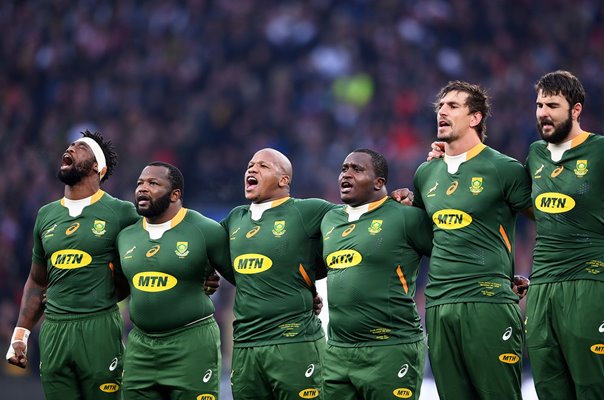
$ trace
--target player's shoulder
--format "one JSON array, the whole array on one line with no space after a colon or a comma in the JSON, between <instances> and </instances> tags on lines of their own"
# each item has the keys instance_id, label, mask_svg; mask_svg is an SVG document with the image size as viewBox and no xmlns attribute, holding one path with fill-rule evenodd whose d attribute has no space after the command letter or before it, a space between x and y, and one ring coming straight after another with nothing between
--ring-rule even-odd
<instances>
[{"instance_id":1,"label":"player's shoulder","mask_svg":"<svg viewBox=\"0 0 604 400\"><path fill-rule=\"evenodd\" d=\"M393 216L405 219L408 218L417 218L425 215L425 211L417 207L402 204L391 198L388 198L386 202L383 205L384 211L390 212Z\"/></svg>"},{"instance_id":2,"label":"player's shoulder","mask_svg":"<svg viewBox=\"0 0 604 400\"><path fill-rule=\"evenodd\" d=\"M184 218L186 222L192 223L198 225L216 227L214 226L219 226L219 223L213 219L195 210L191 209L186 209L186 213Z\"/></svg>"},{"instance_id":3,"label":"player's shoulder","mask_svg":"<svg viewBox=\"0 0 604 400\"><path fill-rule=\"evenodd\" d=\"M291 204L292 206L304 211L309 210L313 210L330 209L334 208L335 205L323 199L317 198L307 198L303 199L295 198L291 198Z\"/></svg>"},{"instance_id":4,"label":"player's shoulder","mask_svg":"<svg viewBox=\"0 0 604 400\"><path fill-rule=\"evenodd\" d=\"M43 216L53 212L62 208L61 199L59 199L46 204L41 207L38 211L38 216Z\"/></svg>"}]
</instances>

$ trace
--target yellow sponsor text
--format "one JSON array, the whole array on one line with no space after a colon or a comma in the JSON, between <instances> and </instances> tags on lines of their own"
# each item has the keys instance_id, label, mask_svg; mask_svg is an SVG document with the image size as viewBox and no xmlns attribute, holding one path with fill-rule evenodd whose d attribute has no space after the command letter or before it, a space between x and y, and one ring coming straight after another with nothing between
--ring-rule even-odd
<instances>
[{"instance_id":1,"label":"yellow sponsor text","mask_svg":"<svg viewBox=\"0 0 604 400\"><path fill-rule=\"evenodd\" d=\"M360 264L363 258L361 254L358 251L350 249L345 250L339 250L335 252L330 253L326 258L326 263L329 268L339 269L352 267Z\"/></svg>"},{"instance_id":2,"label":"yellow sponsor text","mask_svg":"<svg viewBox=\"0 0 604 400\"><path fill-rule=\"evenodd\" d=\"M404 399L412 397L413 393L412 390L411 390L407 388L398 388L393 391L394 396L395 396L398 398L402 398Z\"/></svg>"},{"instance_id":3,"label":"yellow sponsor text","mask_svg":"<svg viewBox=\"0 0 604 400\"><path fill-rule=\"evenodd\" d=\"M319 390L314 388L306 388L308 389L303 389L303 390L299 392L299 397L305 399L312 399L318 397L319 393Z\"/></svg>"},{"instance_id":4,"label":"yellow sponsor text","mask_svg":"<svg viewBox=\"0 0 604 400\"><path fill-rule=\"evenodd\" d=\"M261 254L251 253L248 253L237 256L233 262L233 266L236 272L243 274L254 274L263 272L271 268L273 264L272 260L266 256Z\"/></svg>"},{"instance_id":5,"label":"yellow sponsor text","mask_svg":"<svg viewBox=\"0 0 604 400\"><path fill-rule=\"evenodd\" d=\"M132 282L134 287L139 290L147 292L158 292L172 289L177 283L177 279L173 276L165 273L152 271L138 273L132 277Z\"/></svg>"},{"instance_id":6,"label":"yellow sponsor text","mask_svg":"<svg viewBox=\"0 0 604 400\"><path fill-rule=\"evenodd\" d=\"M54 267L61 269L75 269L84 267L88 265L92 262L92 256L85 252L80 250L72 249L66 249L54 252L51 257L51 262Z\"/></svg>"},{"instance_id":7,"label":"yellow sponsor text","mask_svg":"<svg viewBox=\"0 0 604 400\"><path fill-rule=\"evenodd\" d=\"M600 354L600 355L604 354L604 344L596 344L592 346L591 346L590 350L594 353L596 354Z\"/></svg>"},{"instance_id":8,"label":"yellow sponsor text","mask_svg":"<svg viewBox=\"0 0 604 400\"><path fill-rule=\"evenodd\" d=\"M437 211L433 214L432 219L435 225L442 229L447 229L447 230L464 228L472 223L472 217L464 211L453 209L445 209Z\"/></svg>"},{"instance_id":9,"label":"yellow sponsor text","mask_svg":"<svg viewBox=\"0 0 604 400\"><path fill-rule=\"evenodd\" d=\"M575 200L571 197L567 195L559 193L553 192L546 192L548 193L543 193L537 196L535 200L535 207L539 210L543 212L550 213L563 213L572 210L575 206Z\"/></svg>"},{"instance_id":10,"label":"yellow sponsor text","mask_svg":"<svg viewBox=\"0 0 604 400\"><path fill-rule=\"evenodd\" d=\"M514 364L520 361L520 357L518 355L510 353L504 353L499 356L499 360L502 362L509 364Z\"/></svg>"},{"instance_id":11,"label":"yellow sponsor text","mask_svg":"<svg viewBox=\"0 0 604 400\"><path fill-rule=\"evenodd\" d=\"M115 383L104 383L99 386L99 389L104 392L109 393L113 393L119 391L119 385Z\"/></svg>"},{"instance_id":12,"label":"yellow sponsor text","mask_svg":"<svg viewBox=\"0 0 604 400\"><path fill-rule=\"evenodd\" d=\"M214 395L210 394L201 394L195 398L197 399L195 400L214 400L217 398Z\"/></svg>"}]
</instances>

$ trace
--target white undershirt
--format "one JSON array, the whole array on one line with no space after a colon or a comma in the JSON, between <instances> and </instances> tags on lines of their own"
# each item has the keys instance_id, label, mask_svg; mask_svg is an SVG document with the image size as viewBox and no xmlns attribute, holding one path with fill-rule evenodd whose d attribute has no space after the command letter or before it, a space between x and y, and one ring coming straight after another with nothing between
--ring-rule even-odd
<instances>
[{"instance_id":1,"label":"white undershirt","mask_svg":"<svg viewBox=\"0 0 604 400\"><path fill-rule=\"evenodd\" d=\"M558 144L548 143L547 147L549 150L551 154L551 159L555 162L560 161L565 151L570 149L572 146L572 140L562 143Z\"/></svg>"},{"instance_id":2,"label":"white undershirt","mask_svg":"<svg viewBox=\"0 0 604 400\"><path fill-rule=\"evenodd\" d=\"M371 203L370 203L355 207L349 206L346 207L345 210L348 214L348 222L353 222L358 220L365 213L369 211L369 207Z\"/></svg>"},{"instance_id":3,"label":"white undershirt","mask_svg":"<svg viewBox=\"0 0 604 400\"><path fill-rule=\"evenodd\" d=\"M447 165L447 170L449 174L453 174L457 172L461 164L467 160L467 152L454 156L445 155L444 160Z\"/></svg>"},{"instance_id":4,"label":"white undershirt","mask_svg":"<svg viewBox=\"0 0 604 400\"><path fill-rule=\"evenodd\" d=\"M172 220L167 221L163 223L157 224L152 224L148 222L148 219L145 228L148 232L151 239L156 240L161 238L166 231L167 231L171 228L171 224Z\"/></svg>"},{"instance_id":5,"label":"white undershirt","mask_svg":"<svg viewBox=\"0 0 604 400\"><path fill-rule=\"evenodd\" d=\"M76 217L80 215L85 207L91 204L92 196L86 198L77 200L67 199L69 198L64 197L63 202L64 206L68 209L70 217Z\"/></svg>"},{"instance_id":6,"label":"white undershirt","mask_svg":"<svg viewBox=\"0 0 604 400\"><path fill-rule=\"evenodd\" d=\"M272 201L266 201L268 202L260 203L253 203L251 204L249 209L251 213L251 219L255 221L259 220L262 216L265 211L271 208L272 208Z\"/></svg>"}]
</instances>

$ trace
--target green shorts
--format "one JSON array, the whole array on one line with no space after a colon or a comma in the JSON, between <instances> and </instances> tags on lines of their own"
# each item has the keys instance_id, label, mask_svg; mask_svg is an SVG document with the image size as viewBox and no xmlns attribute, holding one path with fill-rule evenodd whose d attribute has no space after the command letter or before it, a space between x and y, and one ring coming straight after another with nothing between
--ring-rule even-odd
<instances>
[{"instance_id":1,"label":"green shorts","mask_svg":"<svg viewBox=\"0 0 604 400\"><path fill-rule=\"evenodd\" d=\"M504 304L477 302L444 304L426 309L426 330L428 334L428 347L429 357L438 392L441 400L501 399L522 399L521 386L522 354L524 335L520 310L518 304Z\"/></svg>"},{"instance_id":2,"label":"green shorts","mask_svg":"<svg viewBox=\"0 0 604 400\"><path fill-rule=\"evenodd\" d=\"M189 399L214 400L219 398L220 375L221 369L220 335L218 326L213 316L193 324L161 334L147 334L134 326L128 337L124 363L123 400L158 400L163 399L180 400Z\"/></svg>"},{"instance_id":3,"label":"green shorts","mask_svg":"<svg viewBox=\"0 0 604 400\"><path fill-rule=\"evenodd\" d=\"M287 400L313 399L318 400L323 399L323 360L325 348L325 338L321 338L315 341L284 344L267 345L254 347L237 347L233 349L231 380L233 399L238 400L261 400L272 399Z\"/></svg>"},{"instance_id":4,"label":"green shorts","mask_svg":"<svg viewBox=\"0 0 604 400\"><path fill-rule=\"evenodd\" d=\"M426 348L424 340L413 343L389 345L384 346L350 347L339 347L328 344L325 356L325 380L324 385L325 399L352 400L360 399L371 400L398 399L419 399L420 391L424 375L425 355Z\"/></svg>"},{"instance_id":5,"label":"green shorts","mask_svg":"<svg viewBox=\"0 0 604 400\"><path fill-rule=\"evenodd\" d=\"M527 296L526 341L536 390L539 397L545 399L604 399L604 282L591 280L576 280L563 282L531 285Z\"/></svg>"},{"instance_id":6,"label":"green shorts","mask_svg":"<svg viewBox=\"0 0 604 400\"><path fill-rule=\"evenodd\" d=\"M116 305L108 310L86 314L47 315L41 326L39 341L40 345L40 374L46 400L84 399L89 400L115 400L119 398L124 348L122 343L123 321Z\"/></svg>"}]
</instances>

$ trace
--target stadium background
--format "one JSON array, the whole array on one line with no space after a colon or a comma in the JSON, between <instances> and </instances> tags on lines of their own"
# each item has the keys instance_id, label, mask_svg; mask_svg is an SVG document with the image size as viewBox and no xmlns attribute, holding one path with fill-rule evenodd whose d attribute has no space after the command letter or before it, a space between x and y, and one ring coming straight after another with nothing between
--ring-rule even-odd
<instances>
[{"instance_id":1,"label":"stadium background","mask_svg":"<svg viewBox=\"0 0 604 400\"><path fill-rule=\"evenodd\" d=\"M385 154L392 170L388 188L411 187L411 179L435 135L434 95L449 80L460 79L482 84L492 94L493 114L488 124L488 145L524 161L529 143L536 139L533 83L546 71L568 69L581 79L588 93L581 126L590 131L603 132L604 4L597 0L454 0L319 0L297 1L246 0L79 0L19 1L9 0L0 2L0 157L2 176L0 184L0 345L8 347L31 260L31 231L38 207L62 196L63 185L54 177L64 148L85 129L98 130L115 143L121 164L103 188L112 194L132 201L135 181L144 164L158 159L179 165L185 176L185 205L218 220L233 207L244 202L242 177L247 161L258 148L275 147L290 157L294 166L292 194L296 197L321 197L338 202L337 178L340 162L355 147L370 147ZM0 393L34 400L41 397L37 371L37 327L30 342L30 369L24 374L5 365L0 370ZM232 287L225 283L213 298L222 327L225 372L230 364ZM530 272L533 226L520 218L517 233L517 270L525 274ZM417 301L423 316L425 269L420 280ZM428 369L423 399L432 396ZM224 399L230 399L226 378Z\"/></svg>"}]
</instances>

